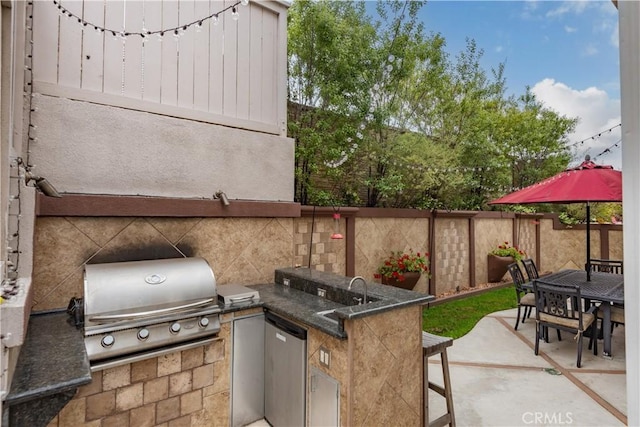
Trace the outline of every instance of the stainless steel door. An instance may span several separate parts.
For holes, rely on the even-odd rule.
[[[267,311],[265,318],[265,417],[270,424],[275,427],[300,427],[305,425],[306,389],[306,330]]]
[[[261,314],[239,319],[233,322],[232,403],[231,423],[233,427],[243,426],[264,418],[264,336],[265,332],[264,321],[264,314]]]
[[[309,404],[309,427],[316,427],[339,426],[339,385],[338,381],[324,373],[315,367],[311,367],[310,377]]]

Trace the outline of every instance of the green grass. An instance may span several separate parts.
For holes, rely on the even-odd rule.
[[[474,296],[443,303],[423,310],[423,330],[438,335],[450,337],[455,339],[463,336],[471,330],[477,323],[481,319],[488,314],[499,311],[517,307],[516,295],[513,286],[494,290]]]

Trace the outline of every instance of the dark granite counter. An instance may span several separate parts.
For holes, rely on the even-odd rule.
[[[346,293],[351,277],[302,268],[287,268],[276,270],[276,284],[255,285],[250,287],[259,291],[261,300],[265,308],[276,313],[293,319],[331,335],[343,339],[348,338],[344,329],[344,321],[373,315],[413,305],[424,305],[433,300],[433,296],[375,283],[367,282],[368,295],[373,301],[367,304],[355,305],[345,305],[344,301],[339,302],[326,298],[318,296],[318,288],[324,289],[328,295],[342,292]],[[359,281],[354,284],[350,294],[354,293],[361,297],[363,293],[363,284]],[[338,321],[333,321],[317,313],[329,310],[333,310]],[[286,278],[290,282],[288,286],[282,285]]]
[[[5,409],[9,410],[9,425],[24,425],[35,426],[46,425],[73,396],[77,388],[91,382],[90,367],[84,344],[83,333],[68,321],[69,317],[65,311],[31,314],[29,321],[26,338],[19,355],[10,390],[4,402]]]

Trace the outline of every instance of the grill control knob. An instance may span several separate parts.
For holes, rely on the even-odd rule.
[[[181,326],[180,323],[176,322],[170,326],[170,332],[174,333],[174,334],[179,332],[181,330]]]
[[[208,326],[210,322],[208,318],[206,317],[202,317],[199,321],[199,325],[204,328],[206,328]]]
[[[139,340],[146,340],[149,336],[149,330],[145,328],[144,328],[140,330],[139,331],[137,335]]]
[[[115,341],[114,337],[111,335],[107,335],[103,337],[101,341],[101,345],[104,347],[109,347],[113,345]]]

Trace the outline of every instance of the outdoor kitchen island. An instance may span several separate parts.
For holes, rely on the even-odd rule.
[[[422,410],[422,361],[421,340],[422,306],[432,300],[431,296],[377,284],[368,284],[369,304],[347,306],[353,299],[362,297],[362,281],[356,282],[349,293],[347,289],[350,277],[306,269],[276,269],[275,283],[249,286],[259,292],[261,300],[233,308],[222,307],[221,329],[215,341],[208,345],[93,372],[89,379],[81,333],[66,319],[64,312],[31,316],[35,319],[57,318],[57,323],[49,322],[54,329],[32,328],[28,332],[34,348],[22,350],[29,356],[20,372],[25,372],[25,377],[14,379],[23,389],[24,411],[8,425],[24,425],[18,419],[35,421],[29,407],[37,411],[50,396],[57,401],[47,400],[47,406],[52,408],[64,401],[68,402],[51,421],[31,425],[65,426],[154,425],[171,422],[192,426],[230,425],[230,391],[233,379],[231,374],[234,320],[268,311],[291,320],[307,330],[307,413],[311,412],[309,394],[312,372],[319,372],[337,383],[339,392],[337,419],[340,425],[420,425]],[[69,366],[70,360],[54,347],[39,345],[44,340],[55,340],[60,332],[77,340],[71,347],[81,369],[65,372],[78,378],[60,380],[56,369],[41,370],[45,366]],[[38,369],[40,382],[33,384],[33,369]],[[337,320],[320,314],[334,309]],[[324,290],[325,297],[318,296],[318,289]]]
[[[307,384],[311,384],[312,370],[327,376],[339,383],[339,425],[359,426],[384,425],[422,425],[422,308],[435,297],[394,287],[368,282],[368,294],[372,302],[360,305],[350,305],[354,296],[347,290],[351,277],[304,268],[276,269],[275,285],[260,285],[251,287],[258,290],[265,309],[295,322],[307,329]],[[358,294],[356,298],[363,296],[363,281],[356,281],[350,291]],[[331,312],[335,308],[333,319],[319,313]],[[310,399],[307,399],[308,413],[312,412]]]

